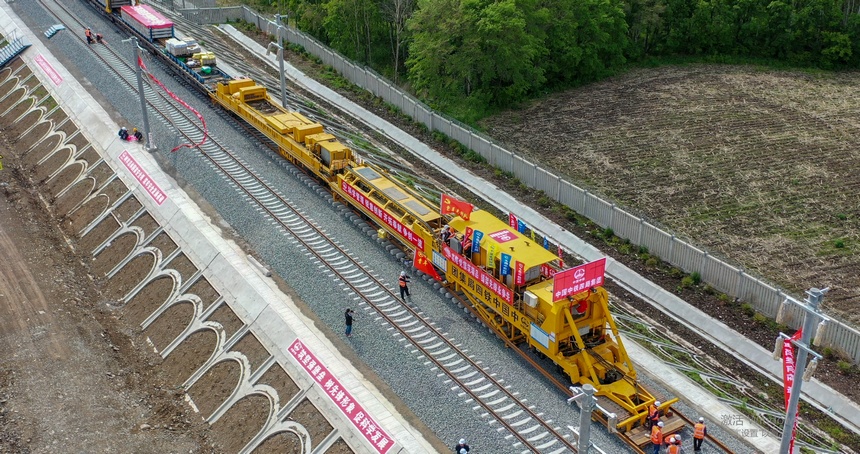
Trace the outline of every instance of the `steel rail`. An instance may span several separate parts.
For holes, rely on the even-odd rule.
[[[439,331],[410,306],[404,304],[401,308],[409,313],[446,345],[444,351],[451,350],[461,357],[454,364],[465,362],[476,372],[483,376],[480,381],[486,380],[496,388],[491,396],[499,392],[520,407],[516,414],[525,413],[555,439],[536,447],[535,439],[540,440],[541,436],[529,438],[507,420],[511,415],[505,416],[495,409],[479,395],[486,387],[477,391],[470,388],[478,381],[467,382],[434,356],[440,352],[433,352],[422,344],[428,341],[415,339],[410,331],[400,326],[400,322],[365,294],[369,292],[355,283],[355,276],[347,276],[330,261],[345,259],[362,272],[377,291],[381,288],[395,301],[399,301],[396,294],[364,268],[362,264],[341,247],[305,216],[292,208],[292,204],[279,194],[215,139],[210,137],[207,148],[218,147],[225,156],[216,156],[208,150],[201,154],[238,189],[243,192],[316,258],[325,265],[351,289],[373,308],[394,328],[431,362],[445,373],[463,392],[467,394],[492,416],[527,448],[535,452],[558,441],[565,447],[552,452],[561,453],[567,448],[576,453],[576,448],[561,434],[552,427],[515,395]],[[328,247],[337,250],[342,256],[336,258],[326,257],[316,250],[321,246],[313,244],[296,232],[299,228],[312,231],[314,238],[323,240],[329,243]],[[137,90],[127,78],[132,77],[128,71],[125,77],[97,51],[95,55],[120,77],[133,92]],[[147,96],[147,101],[165,122],[172,123],[176,117],[164,111],[165,107],[156,105]],[[288,209],[292,215],[301,219],[301,226],[291,226],[278,211]],[[202,136],[202,131],[187,132],[180,126],[179,133],[194,142]],[[200,127],[179,110],[179,117],[191,127]],[[118,56],[114,50],[105,46],[122,66],[128,66],[127,62]],[[75,23],[82,24],[75,16],[62,5],[58,5]],[[264,196],[277,202],[277,207],[270,206],[272,202],[263,200]],[[43,0],[39,0],[41,4],[56,14]],[[176,110],[177,106],[168,101],[168,107]],[[230,162],[218,162],[226,156]],[[165,98],[161,93],[155,95]],[[469,374],[467,378],[471,378],[474,374]]]

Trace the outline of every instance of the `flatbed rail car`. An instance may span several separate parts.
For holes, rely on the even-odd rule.
[[[138,0],[89,0],[109,16],[112,22],[131,32],[142,39],[141,44],[150,51],[165,60],[174,72],[207,92],[213,92],[218,83],[232,78],[217,66],[214,54],[204,51],[197,46],[198,52],[191,52],[186,55],[178,53],[173,49],[179,48],[186,49],[182,46],[176,47],[170,46],[169,42],[177,41],[175,34],[174,24],[148,5],[141,4]]]
[[[278,145],[279,154],[291,162],[309,171],[328,186],[332,194],[363,213],[405,246],[430,253],[434,231],[442,227],[443,217],[405,188],[387,177],[385,171],[377,167],[359,162],[350,149],[338,141],[334,135],[324,132],[323,126],[296,112],[289,111],[273,101],[264,87],[249,79],[238,79],[218,84],[212,99],[248,123]]]
[[[642,427],[655,397],[640,385],[608,307],[608,293],[599,285],[587,288],[559,301],[552,299],[552,277],[560,268],[559,258],[484,210],[474,211],[468,219],[444,216],[380,169],[357,162],[351,150],[314,122],[273,102],[264,87],[249,79],[238,79],[219,84],[212,96],[217,103],[244,120],[277,144],[282,156],[312,173],[329,187],[333,195],[362,213],[408,250],[420,250],[443,273],[449,286],[464,293],[477,314],[490,326],[516,344],[524,343],[552,361],[573,384],[593,384],[603,406],[617,413],[616,428],[641,444],[648,443]],[[456,238],[445,244],[438,235],[444,223],[460,232],[481,231],[484,239],[474,253],[464,251]],[[678,399],[668,399],[660,405],[665,434],[675,433],[686,423],[669,409]],[[500,275],[502,254],[511,255],[511,266],[517,269],[517,274]]]

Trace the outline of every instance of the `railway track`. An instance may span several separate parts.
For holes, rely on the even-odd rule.
[[[524,452],[539,452],[557,454],[577,451],[568,434],[561,434],[562,429],[543,419],[533,406],[518,398],[518,393],[511,389],[435,327],[413,307],[400,299],[391,288],[302,212],[295,210],[290,200],[268,184],[231,151],[219,143],[218,139],[211,136],[200,148],[200,155],[266,216],[292,241],[304,249],[307,256],[326,269],[360,300],[370,307],[400,336],[412,345],[412,353],[425,358],[427,366],[438,370],[447,377],[451,389],[458,392],[474,405],[473,409],[488,417],[506,431],[513,447]],[[156,117],[175,128],[188,140],[195,143],[203,138],[204,132],[193,117],[163,93],[154,90],[144,89],[147,102]],[[137,92],[135,71],[122,56],[108,46],[93,46],[96,57],[102,61],[107,69],[113,71],[129,92]],[[40,0],[41,4],[69,28],[80,29],[84,26],[64,5]],[[344,215],[359,223],[365,222],[347,207],[333,201]],[[293,172],[311,184],[316,183],[294,167]],[[328,190],[317,185],[317,193],[328,196]]]
[[[308,116],[324,124],[329,128],[338,130],[341,137],[356,134],[355,130],[344,129],[340,123],[333,122],[329,120],[330,116],[313,109],[304,109],[308,102],[306,98],[295,96],[290,91],[288,103],[294,108],[304,113]],[[257,78],[271,90],[275,90],[273,94],[279,90],[277,79],[264,71],[257,70],[243,69],[243,72]],[[386,162],[384,156],[380,162],[375,160],[379,157],[375,156],[370,160],[384,167],[398,166],[400,164],[396,161]],[[225,58],[232,66],[238,66],[244,68],[253,68],[239,59]],[[194,26],[196,33],[200,34],[204,30],[210,35],[217,35],[212,32],[210,27],[200,26]],[[229,57],[231,48],[218,44],[216,49],[224,50],[220,53]],[[255,130],[250,130],[263,142],[271,146],[271,142],[262,135],[257,134]],[[713,439],[711,441],[722,448],[724,452],[731,452],[719,440]],[[680,415],[689,425],[692,421],[676,409],[672,410]],[[211,47],[218,42],[216,38],[209,41],[207,39],[207,47]],[[768,411],[756,408],[755,411],[761,413],[769,413]],[[566,392],[564,384],[558,384],[559,389]],[[542,370],[546,367],[536,367],[536,369]],[[351,144],[356,145],[356,141],[350,141]],[[235,123],[244,126],[242,122]],[[285,163],[284,167],[290,166]],[[190,24],[185,23],[187,27]]]
[[[337,136],[339,140],[346,143],[366,161],[387,169],[395,178],[411,186],[426,197],[438,199],[442,191],[451,194],[457,193],[437,182],[418,174],[412,169],[410,163],[391,151],[383,144],[341,117],[319,108],[320,99],[289,85],[286,92],[287,103],[290,109],[297,111],[323,125],[327,131]],[[226,44],[223,33],[213,31],[212,26],[196,24],[188,21],[180,14],[155,4],[157,9],[183,28],[188,30],[192,36],[204,41],[208,49],[215,52],[219,60],[266,87],[280,101],[280,83],[277,73],[273,73],[268,66],[261,68],[250,62],[257,57],[243,58],[235,45]]]

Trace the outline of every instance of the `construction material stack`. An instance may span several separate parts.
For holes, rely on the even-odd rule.
[[[132,5],[121,7],[121,17],[123,21],[150,42],[155,42],[162,39],[168,39],[174,37],[174,24],[148,5]]]

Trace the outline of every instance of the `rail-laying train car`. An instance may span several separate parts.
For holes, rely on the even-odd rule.
[[[238,79],[220,83],[212,96],[217,103],[241,118],[279,145],[281,156],[308,170],[327,185],[336,198],[350,205],[381,228],[405,250],[420,250],[441,271],[451,288],[464,294],[480,317],[499,334],[516,344],[524,343],[548,358],[575,384],[591,383],[605,399],[603,405],[618,415],[617,428],[627,431],[642,424],[655,398],[638,384],[636,372],[626,352],[608,307],[608,295],[601,285],[603,276],[559,298],[553,288],[554,275],[560,272],[560,258],[486,211],[473,211],[468,218],[442,216],[438,209],[389,176],[385,171],[357,160],[351,151],[318,124],[297,113],[286,110],[269,97],[266,88],[249,79]],[[483,232],[483,239],[473,251],[465,251],[456,237],[447,242],[442,241],[440,234],[445,224],[460,232]],[[685,423],[678,418],[664,418],[667,433],[680,429]],[[503,258],[516,272],[501,274]],[[662,402],[661,410],[666,411],[677,399]]]
[[[562,276],[582,277],[579,268],[562,270],[560,258],[486,211],[477,210],[466,216],[442,215],[434,202],[427,201],[406,186],[389,177],[383,169],[364,163],[319,124],[298,113],[286,109],[271,99],[266,88],[249,79],[230,79],[225,75],[223,79],[197,84],[218,104],[243,120],[277,144],[281,156],[311,173],[328,187],[335,198],[347,204],[378,226],[405,251],[419,251],[431,260],[452,289],[465,295],[474,312],[496,333],[515,344],[524,344],[549,359],[574,384],[590,384],[596,388],[602,406],[617,414],[616,429],[640,432],[650,406],[657,399],[637,383],[637,376],[609,310],[607,293],[602,286],[603,273],[560,291],[554,286]],[[667,410],[677,399],[663,401],[661,408],[666,434],[683,428],[684,422]],[[444,242],[439,234],[446,225],[474,239],[472,248],[464,249],[457,236]],[[97,0],[109,11],[121,1]],[[483,232],[480,240],[471,232]],[[183,63],[169,57],[176,66]],[[501,272],[507,266],[514,272]]]

